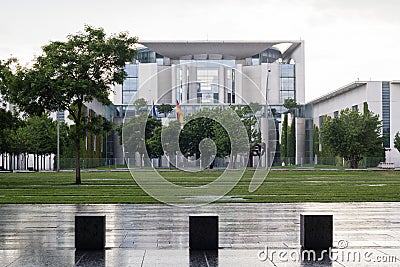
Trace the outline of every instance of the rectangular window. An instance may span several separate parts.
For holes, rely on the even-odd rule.
[[[213,93],[214,104],[215,102],[217,104],[219,100],[219,93]]]
[[[260,65],[260,62],[259,58],[252,58],[252,65]]]
[[[334,116],[335,118],[339,116],[339,111],[335,111],[334,114]]]
[[[353,107],[352,105],[352,110],[354,111],[358,111],[358,105],[354,105]]]
[[[126,91],[137,91],[137,78],[126,78],[123,83],[123,90]]]
[[[132,104],[133,100],[136,95],[137,92],[133,91],[123,91],[122,100],[122,104]]]
[[[293,64],[284,64],[280,65],[280,77],[295,77],[295,65]]]
[[[136,94],[137,89],[138,85],[138,65],[136,64],[127,64],[124,69],[127,74],[127,76],[123,82],[122,87],[122,104],[131,104]]]
[[[295,65],[293,64],[281,64],[280,67],[280,104],[283,104],[285,100],[290,98],[296,100],[296,93],[295,72]]]
[[[127,74],[127,77],[136,77],[137,79],[138,75],[138,65],[136,64],[127,64],[124,69]]]

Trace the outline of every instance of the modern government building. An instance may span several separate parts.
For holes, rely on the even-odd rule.
[[[87,107],[117,123],[121,123],[134,101],[140,98],[145,99],[149,105],[169,104],[174,105],[179,101],[184,114],[190,114],[202,108],[220,105],[246,105],[250,103],[269,104],[278,130],[276,144],[277,152],[273,164],[279,164],[279,140],[282,116],[287,111],[283,106],[285,99],[293,99],[302,106],[296,115],[296,164],[312,163],[316,161],[313,151],[313,133],[314,125],[321,126],[323,116],[337,116],[342,109],[348,108],[362,110],[365,102],[373,113],[378,114],[383,123],[383,134],[386,138],[384,144],[387,162],[393,162],[396,167],[400,167],[400,154],[394,147],[394,136],[400,129],[400,119],[396,112],[396,107],[400,102],[400,81],[357,81],[305,104],[305,70],[304,41],[282,40],[278,41],[141,41],[137,47],[137,54],[131,63],[126,65],[126,71],[128,75],[123,84],[115,86],[114,92],[110,97],[114,105],[105,108],[97,103],[89,103]],[[113,134],[105,139],[105,158],[117,158],[119,163],[124,163],[124,154],[117,135]],[[177,115],[173,111],[168,118],[173,120]],[[271,142],[264,134],[263,142]],[[260,126],[269,129],[266,125]]]
[[[166,104],[175,105],[179,101],[184,114],[192,114],[200,109],[210,107],[236,105],[247,105],[251,103],[257,103],[263,106],[268,103],[276,116],[284,111],[283,106],[284,100],[289,98],[294,99],[300,104],[304,104],[305,95],[304,68],[304,41],[142,41],[137,49],[137,54],[132,63],[126,66],[128,76],[123,84],[116,87],[113,101],[119,116],[123,117],[132,102],[136,99],[144,98],[149,105]],[[268,126],[264,117],[260,122],[263,134],[262,141],[267,144],[271,144],[272,140],[268,140]],[[300,141],[297,150],[299,159],[304,157],[304,141]],[[304,122],[299,117],[298,128],[304,131]],[[269,153],[269,158],[273,158],[273,152],[267,149]],[[122,150],[114,152],[121,157]],[[175,118],[175,114],[171,113],[169,118]]]

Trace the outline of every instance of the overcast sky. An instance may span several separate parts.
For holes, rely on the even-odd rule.
[[[107,33],[126,31],[142,40],[295,40],[305,40],[306,70],[306,101],[311,100],[356,80],[400,80],[400,73],[399,69],[400,53],[398,49],[400,42],[400,1],[396,0],[260,0],[168,0],[129,0],[67,0],[0,0],[0,59],[5,59],[12,55],[24,62],[30,61],[36,54],[40,54],[40,47],[54,40],[65,40],[66,35],[82,30],[84,24],[105,28]]]

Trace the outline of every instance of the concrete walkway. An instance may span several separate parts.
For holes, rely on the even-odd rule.
[[[400,203],[276,203],[250,204],[234,203],[232,204],[215,204],[191,208],[185,208],[161,205],[0,205],[0,266],[229,266],[400,266]],[[301,254],[299,242],[300,214],[312,212],[330,213],[334,215],[334,253],[331,261],[328,257],[320,261],[301,260]],[[106,214],[106,250],[96,252],[74,250],[74,216],[81,213]],[[188,252],[188,215],[201,213],[211,213],[218,214],[220,231],[218,252]]]

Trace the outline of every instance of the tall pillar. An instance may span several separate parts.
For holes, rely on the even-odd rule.
[[[176,104],[177,98],[178,83],[177,70],[177,66],[174,64],[172,64],[171,67],[171,93],[171,104],[174,105]]]
[[[238,64],[236,65],[235,80],[235,93],[236,97],[235,104],[243,104],[242,97],[243,99],[243,76],[242,72],[243,70],[243,66],[242,64]]]
[[[225,97],[225,72],[224,74],[225,69],[224,66],[220,65],[219,67],[218,74],[218,84],[219,102],[225,103],[226,102]]]
[[[197,103],[197,88],[198,86],[196,82],[197,82],[197,68],[195,64],[191,64],[193,65],[188,66],[189,72],[188,70],[189,76],[188,78],[189,84],[188,88],[189,92],[189,103],[194,104],[192,103]]]
[[[188,99],[187,100],[188,86],[188,73],[187,75],[188,70],[188,66],[187,64],[183,64],[182,66],[181,64],[182,78],[182,103],[186,103]]]

